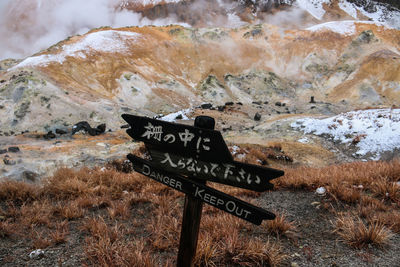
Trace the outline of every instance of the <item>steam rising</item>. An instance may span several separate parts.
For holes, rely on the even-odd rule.
[[[130,11],[117,9],[119,0],[70,0],[66,1],[58,0],[37,0],[33,1],[19,0],[2,0],[0,3],[0,36],[2,36],[0,44],[0,59],[11,58],[22,58],[30,55],[48,47],[72,35],[83,34],[91,29],[103,26],[109,26],[113,27],[155,25],[179,24],[179,21],[173,16],[163,19],[150,20],[137,13]]]

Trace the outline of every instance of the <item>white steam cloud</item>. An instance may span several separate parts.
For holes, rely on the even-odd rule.
[[[126,10],[115,9],[120,1],[116,0],[35,0],[31,1],[21,0],[0,0],[0,37],[0,60],[7,58],[23,58],[48,47],[72,35],[81,34],[85,33],[91,29],[103,26],[119,27],[130,26],[181,24],[188,26],[187,24],[179,23],[178,19],[174,16],[163,19],[150,20],[137,13]]]
[[[153,25],[157,26],[173,24],[178,24],[188,27],[192,26],[209,27],[239,27],[249,22],[266,23],[274,24],[284,28],[298,28],[302,26],[310,26],[309,16],[302,8],[295,7],[277,11],[264,13],[255,17],[250,13],[242,13],[243,17],[239,13],[245,10],[238,0],[219,0],[213,1],[197,0],[191,1],[189,5],[181,5],[177,10],[164,13],[165,18],[157,18],[156,13],[149,13],[156,18],[152,20],[138,13],[124,8],[130,4],[145,4],[161,2],[161,0],[62,0],[0,0],[0,60],[8,58],[24,58],[45,49],[69,36],[83,34],[92,29],[103,26],[109,26],[115,28],[127,26],[138,26]],[[178,2],[181,0],[164,0],[164,2]]]

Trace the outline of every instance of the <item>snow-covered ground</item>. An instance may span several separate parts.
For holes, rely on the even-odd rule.
[[[294,128],[300,130],[307,134],[323,135],[327,135],[333,138],[333,140],[346,144],[352,144],[356,146],[358,150],[354,156],[365,156],[368,152],[374,155],[373,159],[379,159],[382,152],[389,151],[396,149],[400,149],[400,109],[371,109],[365,110],[354,111],[323,119],[311,118],[307,118],[299,119],[290,125]]]
[[[56,54],[34,56],[27,58],[11,69],[30,66],[45,66],[53,62],[57,62],[61,64],[64,62],[67,56],[86,58],[86,55],[96,51],[101,52],[113,53],[118,52],[124,52],[129,46],[129,41],[134,41],[142,35],[134,32],[110,30],[105,31],[100,31],[87,34],[83,39],[75,43],[68,45],[63,45],[60,53]]]
[[[193,110],[189,108],[189,109],[182,110],[174,113],[171,113],[160,118],[160,120],[166,121],[169,122],[175,122],[177,119],[177,117],[180,117],[180,120],[189,120],[188,116],[186,115],[188,114]]]
[[[393,28],[400,29],[400,12],[396,10],[391,10],[384,4],[376,2],[373,9],[366,10],[361,6],[357,6],[356,4],[346,0],[339,0],[339,6],[342,10],[355,19],[359,19],[359,13],[368,18],[374,22],[379,22],[384,24]],[[295,3],[299,8],[304,10],[310,14],[315,18],[319,20],[322,20],[326,12],[324,5],[331,5],[333,1],[331,0],[297,0]]]
[[[388,28],[392,28],[391,27],[385,24],[380,22],[370,21],[332,21],[330,22],[323,23],[321,24],[315,25],[306,29],[306,30],[315,32],[318,31],[322,31],[327,30],[338,33],[338,34],[347,35],[352,35],[356,33],[356,24],[374,24],[380,26],[384,26]]]

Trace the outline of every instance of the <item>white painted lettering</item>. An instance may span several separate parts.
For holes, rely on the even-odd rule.
[[[216,177],[217,176],[215,172],[213,171],[217,170],[218,172],[217,167],[218,169],[219,165],[214,163],[209,163],[211,164],[211,168],[210,172],[212,176]]]
[[[149,166],[144,164],[143,163],[143,167],[142,170],[143,174],[147,176],[148,175],[151,173],[151,170]]]
[[[220,199],[217,199],[217,206],[222,205],[224,205],[224,200]]]
[[[174,163],[173,162],[169,154],[168,153],[164,153],[165,159],[160,162],[160,163],[164,164],[168,162],[171,167],[175,168],[178,166]]]
[[[163,178],[163,182],[168,185],[170,181],[169,177],[168,176],[164,176]]]
[[[204,200],[203,198],[204,201],[209,203],[210,199],[210,194],[206,193],[205,195],[204,193]]]
[[[252,213],[251,212],[246,210],[244,210],[245,214],[244,218],[247,218],[248,215]]]
[[[185,129],[185,132],[183,132],[179,133],[180,140],[184,143],[184,147],[186,147],[188,142],[192,142],[190,141],[196,136],[192,133],[190,133],[188,129]]]
[[[199,187],[196,187],[195,196],[194,194],[195,197],[198,196],[202,199],[203,199],[203,196],[200,194],[204,192],[204,188],[203,190],[199,190]]]
[[[235,210],[236,206],[236,204],[232,201],[228,201],[226,204],[226,208],[229,212],[233,212]]]
[[[211,196],[210,201],[210,202],[212,205],[216,205],[216,200],[218,199],[214,196]]]
[[[176,181],[176,185],[175,188],[179,188],[182,192],[182,183],[180,181]]]
[[[236,167],[235,166],[230,164],[223,164],[225,168],[224,177],[226,180],[228,177],[228,175],[232,175],[233,173],[231,169],[232,168]]]

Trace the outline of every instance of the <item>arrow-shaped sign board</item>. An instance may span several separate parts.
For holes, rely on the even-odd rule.
[[[132,163],[134,170],[152,179],[184,193],[192,196],[206,203],[240,218],[255,224],[260,225],[263,220],[272,220],[276,217],[274,214],[236,198],[202,184],[190,180],[177,174],[173,174],[161,169],[153,163],[137,157],[129,153],[128,158]]]
[[[273,188],[273,184],[268,181],[281,176],[285,173],[283,171],[234,161],[222,163],[201,161],[191,157],[189,158],[166,152],[161,152],[150,147],[149,148],[150,154],[152,159],[152,163],[160,168],[169,172],[195,178],[229,185],[241,188],[249,189],[255,191],[262,192]]]
[[[205,161],[220,162],[230,162],[233,160],[231,155],[220,132],[218,131],[162,121],[145,117],[137,116],[123,113],[122,118],[130,124],[131,128],[126,131],[132,138],[155,146],[164,151],[173,151],[174,154],[190,157]]]

